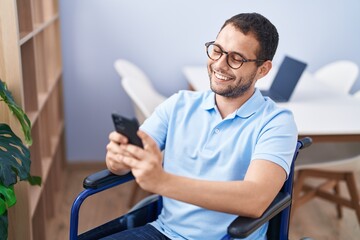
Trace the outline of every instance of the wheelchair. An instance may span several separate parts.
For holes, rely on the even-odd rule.
[[[79,213],[81,205],[87,197],[135,179],[131,173],[119,176],[113,174],[107,170],[103,170],[93,174],[84,179],[83,185],[85,189],[77,197],[73,203],[71,211],[70,222],[70,240],[93,240],[102,238],[124,230],[145,225],[147,223],[156,220],[161,211],[162,205],[162,197],[157,195],[152,195],[144,199],[134,206],[129,212],[122,216],[78,235],[78,227]],[[290,173],[281,190],[260,218],[253,218],[238,216],[227,228],[227,234],[220,240],[240,239],[248,236],[265,223],[269,222],[267,234],[267,239],[272,240],[288,240],[288,237],[292,196],[294,172],[294,164],[300,150],[311,145],[313,139],[306,137],[297,141],[296,149],[293,156],[293,162]],[[302,238],[304,240],[310,238]]]

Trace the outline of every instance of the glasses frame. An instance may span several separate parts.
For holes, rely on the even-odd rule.
[[[256,59],[248,59],[239,53],[235,52],[232,52],[224,51],[221,46],[215,43],[215,41],[205,42],[207,56],[212,60],[215,61],[219,60],[223,55],[224,54],[226,54],[226,61],[229,67],[233,69],[239,69],[244,63],[251,62],[264,62],[268,60]],[[229,54],[232,54],[230,53],[239,55],[242,59],[240,60],[241,62],[240,66],[235,68],[229,64]],[[208,50],[211,45],[213,45],[219,48],[221,52],[221,53],[217,59],[212,58],[209,53],[209,50]]]

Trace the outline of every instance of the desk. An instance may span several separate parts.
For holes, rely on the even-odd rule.
[[[278,103],[278,105],[289,109],[293,112],[299,133],[299,137],[308,136],[312,137],[314,142],[360,141],[360,100],[356,99],[350,95],[338,92],[323,84],[312,76],[309,72],[304,72],[295,89],[290,101],[286,103]],[[183,71],[192,89],[199,91],[209,90],[209,79],[206,67],[189,66],[184,68]],[[278,69],[275,68],[270,71],[268,75],[258,81],[256,86],[260,89],[268,89]]]

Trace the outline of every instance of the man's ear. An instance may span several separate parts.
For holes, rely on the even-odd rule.
[[[269,70],[270,71],[272,67],[272,62],[269,60],[266,61],[259,67],[258,72],[259,78],[261,78],[268,74]]]

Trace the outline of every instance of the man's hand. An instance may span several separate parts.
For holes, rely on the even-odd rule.
[[[131,144],[124,144],[120,146],[122,154],[119,158],[122,162],[130,168],[137,182],[141,188],[150,192],[157,193],[161,183],[164,183],[164,178],[166,174],[163,169],[162,164],[162,156],[161,152],[156,143],[149,135],[142,131],[138,131],[138,135],[142,140],[144,148],[143,149]]]
[[[120,175],[124,174],[130,171],[129,167],[123,163],[121,155],[128,154],[122,150],[121,145],[127,144],[128,143],[128,139],[124,136],[120,134],[115,131],[114,131],[110,133],[109,138],[110,141],[107,146],[106,163],[107,167],[111,172],[115,174]]]

